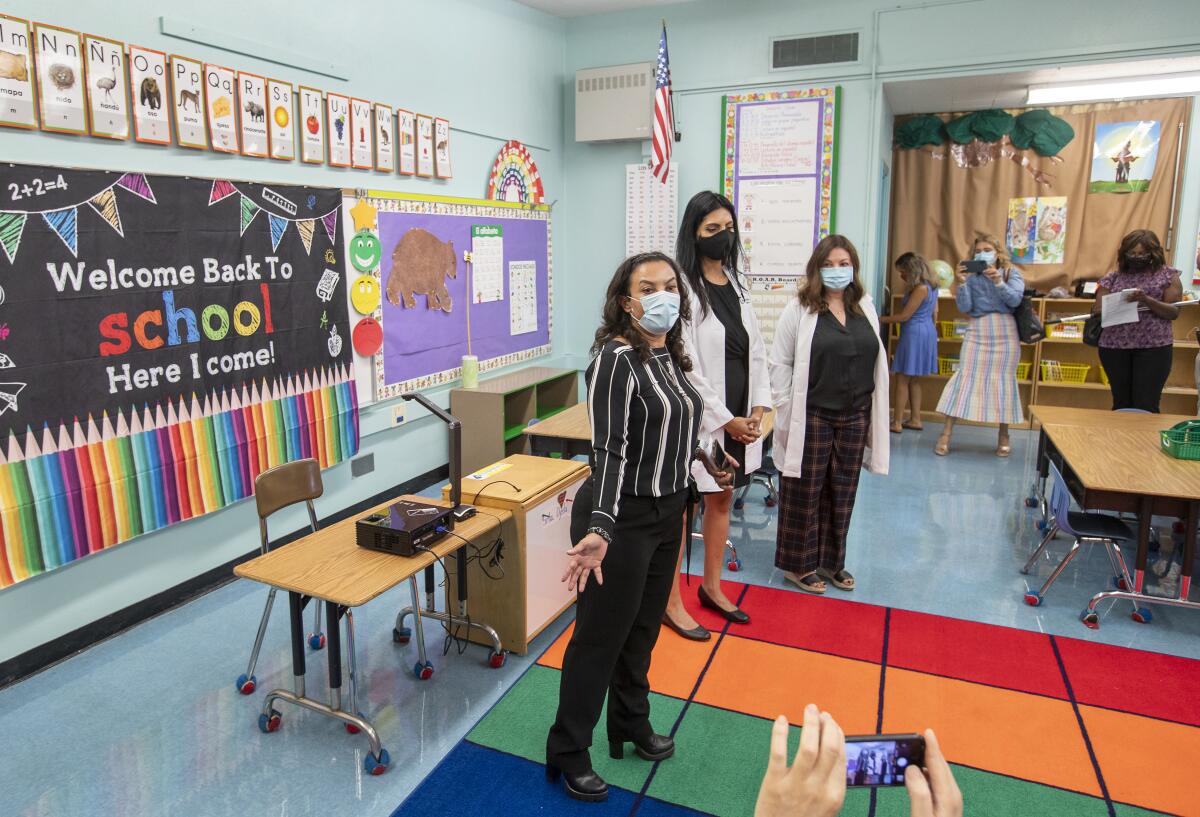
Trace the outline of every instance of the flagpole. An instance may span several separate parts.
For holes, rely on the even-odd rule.
[[[670,100],[671,124],[670,122],[671,134],[671,139],[674,143],[679,141],[679,134],[676,128],[674,111],[673,86],[673,80],[669,86],[668,95]],[[664,43],[666,40],[666,23],[665,18],[661,18]]]

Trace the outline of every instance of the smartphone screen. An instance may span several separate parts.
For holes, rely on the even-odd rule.
[[[980,274],[984,273],[988,265],[986,261],[972,260],[965,260],[960,262],[967,272],[972,273]]]
[[[914,734],[902,735],[877,735],[846,738],[847,773],[847,785],[851,787],[904,786],[905,769],[912,764],[922,768],[924,764],[924,737]]]
[[[718,441],[713,440],[712,445],[712,457],[713,463],[717,469],[724,470],[728,462],[726,453]]]

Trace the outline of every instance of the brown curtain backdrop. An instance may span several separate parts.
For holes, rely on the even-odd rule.
[[[1004,242],[1010,197],[1067,196],[1065,264],[1021,264],[1026,283],[1044,293],[1057,285],[1070,286],[1077,280],[1096,280],[1113,268],[1120,238],[1134,228],[1152,228],[1166,245],[1178,153],[1182,145],[1180,127],[1190,116],[1191,98],[1172,99],[1051,107],[1047,110],[1071,124],[1076,137],[1059,153],[1060,162],[1036,154],[1032,149],[1016,153],[1028,159],[1029,167],[1049,175],[1048,184],[1039,184],[1029,170],[1003,155],[979,166],[961,167],[951,153],[952,142],[935,148],[894,149],[894,175],[889,260],[909,250],[952,264],[969,257],[974,234],[987,231]],[[1156,166],[1149,191],[1139,193],[1088,193],[1095,125],[1136,120],[1158,120],[1162,126]],[[889,267],[888,278],[893,293],[903,291],[895,271]],[[947,120],[958,114],[937,114]],[[1016,115],[1025,109],[1010,109]]]

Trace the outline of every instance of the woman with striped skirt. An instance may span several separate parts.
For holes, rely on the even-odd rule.
[[[958,370],[950,377],[936,409],[946,416],[944,429],[933,451],[940,456],[947,456],[955,419],[999,424],[997,456],[1006,457],[1011,453],[1009,425],[1023,422],[1016,373],[1020,357],[1020,343],[1013,312],[1024,296],[1024,283],[1019,269],[1012,265],[1000,242],[990,235],[980,235],[974,242],[973,258],[988,265],[982,273],[969,272],[960,264],[951,288],[959,310],[971,317],[962,345]]]

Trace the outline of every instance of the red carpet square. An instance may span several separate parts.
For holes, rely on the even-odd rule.
[[[1180,657],[1070,639],[1058,639],[1057,643],[1076,698],[1081,703],[1200,726],[1200,661]]]
[[[890,621],[887,665],[1063,699],[1068,697],[1049,637],[1044,634],[894,609]]]
[[[742,608],[752,619],[748,625],[731,625],[730,634],[823,653],[878,663],[882,655],[885,608],[827,597],[814,596],[798,591],[751,586],[742,602]]]

